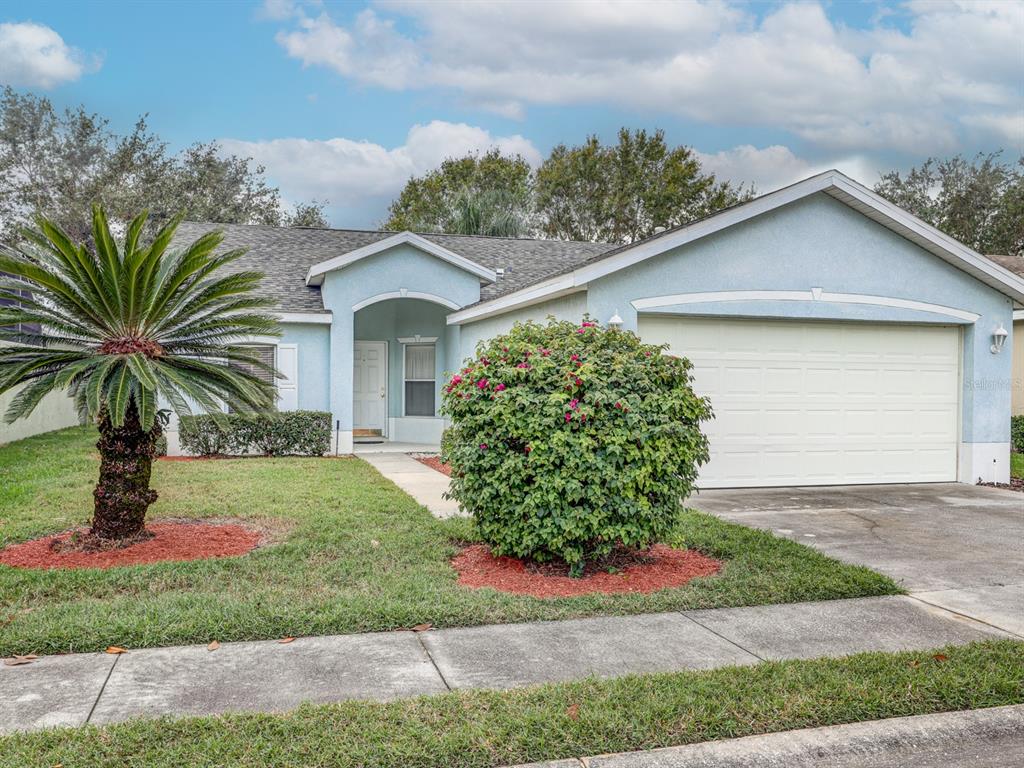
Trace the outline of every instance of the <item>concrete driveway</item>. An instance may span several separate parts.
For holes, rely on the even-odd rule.
[[[731,521],[768,530],[816,548],[838,559],[867,566],[891,577],[918,599],[973,618],[1024,637],[1024,493],[963,484],[926,484],[717,490],[705,490],[686,502],[693,507]]]

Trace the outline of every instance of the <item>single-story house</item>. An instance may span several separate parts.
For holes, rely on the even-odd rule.
[[[280,339],[257,339],[285,376],[278,384],[281,409],[330,410],[338,428],[338,452],[350,452],[361,435],[436,446],[444,425],[438,411],[445,372],[457,370],[479,341],[506,330],[517,320],[591,316],[602,323],[621,322],[621,326],[694,361],[696,390],[710,397],[717,418],[708,426],[713,456],[701,474],[701,487],[1008,480],[1014,311],[1024,307],[1024,278],[966,247],[835,170],[827,172],[628,246],[435,234],[182,223],[178,236],[186,241],[214,228],[225,231],[225,247],[249,249],[237,267],[265,271],[265,289],[279,302],[283,333]]]

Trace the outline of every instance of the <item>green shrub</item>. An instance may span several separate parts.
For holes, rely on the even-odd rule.
[[[1024,453],[1024,414],[1011,417],[1011,444],[1013,452]]]
[[[474,358],[445,386],[442,412],[453,420],[443,439],[442,456],[453,468],[450,495],[473,514],[479,532],[495,554],[545,561],[562,559],[579,575],[586,561],[605,555],[618,547],[643,548],[665,536],[675,521],[683,499],[692,491],[699,467],[709,459],[708,443],[699,426],[712,415],[709,401],[692,393],[689,361],[664,354],[661,347],[644,344],[631,332],[604,329],[586,319],[580,324],[550,320],[547,325],[517,323],[509,333],[479,344]]]
[[[289,411],[265,415],[229,414],[222,418],[226,425],[222,428],[210,415],[187,416],[180,419],[179,436],[182,448],[190,453],[203,456],[258,454],[277,456],[288,455],[323,455],[329,452],[331,437],[331,414],[327,412],[309,411]]]
[[[167,456],[168,444],[166,434],[161,434],[156,440],[154,448],[154,455],[158,457]]]

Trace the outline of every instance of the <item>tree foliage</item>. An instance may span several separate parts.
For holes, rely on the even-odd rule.
[[[323,213],[327,203],[314,200],[309,203],[301,203],[297,204],[293,213],[284,215],[284,222],[286,226],[295,227],[325,228],[330,226]]]
[[[721,181],[703,171],[696,155],[687,146],[668,147],[663,132],[621,129],[615,145],[604,145],[593,135],[580,146],[557,145],[535,172],[522,157],[504,157],[495,149],[485,154],[445,160],[440,167],[421,177],[413,177],[390,207],[384,228],[502,236],[538,235],[557,239],[627,243],[652,235],[657,229],[689,222],[751,196],[752,190]]]
[[[551,320],[546,324],[516,324],[510,332],[478,344],[475,357],[445,386],[442,412],[453,420],[443,439],[442,458],[452,466],[451,494],[463,508],[472,511],[477,527],[494,554],[539,560],[563,560],[578,574],[586,561],[605,555],[617,548],[643,548],[665,536],[676,520],[683,499],[692,492],[699,467],[709,459],[708,442],[700,425],[712,415],[708,401],[693,394],[689,361],[665,354],[661,347],[641,343],[634,333],[604,329],[585,318],[582,324]]]
[[[945,161],[932,158],[902,174],[896,170],[885,174],[875,188],[879,194],[980,253],[1024,255],[1024,156],[1015,165],[1001,161],[1001,153],[979,154],[970,160],[958,155]]]
[[[266,182],[263,166],[253,166],[247,158],[223,154],[216,143],[197,143],[174,155],[165,142],[152,132],[142,117],[126,135],[116,133],[105,118],[82,107],[58,111],[48,99],[29,94],[21,95],[8,87],[0,94],[0,239],[12,243],[20,227],[30,224],[36,215],[44,215],[77,242],[88,238],[92,205],[101,204],[113,223],[127,223],[138,210],[148,210],[150,233],[181,211],[190,219],[228,223],[289,224],[282,211],[279,191]]]
[[[389,205],[389,218],[382,224],[383,229],[397,231],[445,232],[464,234],[493,234],[488,229],[508,227],[508,222],[527,222],[531,201],[531,167],[521,156],[504,156],[497,148],[486,153],[447,159],[437,168],[420,177],[411,178],[397,198]],[[470,231],[476,227],[483,231]]]
[[[543,235],[557,239],[628,243],[651,236],[660,227],[671,227],[693,221],[751,196],[751,190],[718,181],[713,174],[705,173],[692,150],[686,146],[668,147],[663,132],[632,131],[622,128],[615,145],[603,145],[596,136],[591,136],[580,146],[557,145],[536,173],[536,205]]]

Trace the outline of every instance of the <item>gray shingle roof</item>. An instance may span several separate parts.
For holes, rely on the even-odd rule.
[[[281,310],[291,312],[325,312],[318,287],[306,286],[305,278],[310,266],[392,236],[395,232],[330,229],[292,228],[256,225],[219,224],[204,222],[182,222],[177,231],[174,244],[179,246],[211,230],[220,230],[226,235],[222,249],[246,248],[246,254],[226,269],[237,271],[255,269],[264,273],[263,292],[277,301]],[[424,237],[453,252],[493,270],[504,269],[505,273],[496,283],[481,286],[481,300],[489,300],[555,275],[567,272],[592,258],[615,248],[612,244],[421,233]]]
[[[1006,269],[1020,276],[1024,277],[1024,256],[1006,255],[988,255],[985,257]]]

